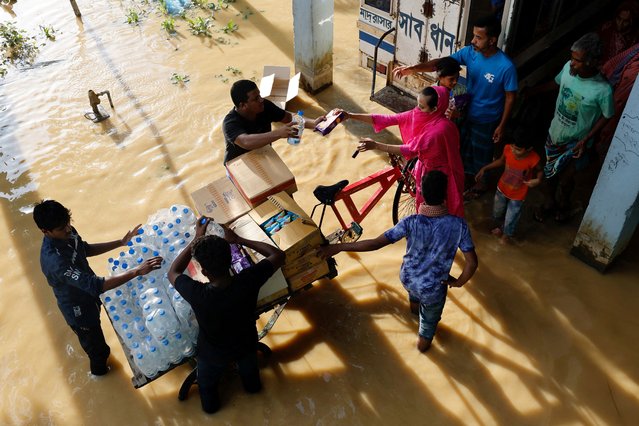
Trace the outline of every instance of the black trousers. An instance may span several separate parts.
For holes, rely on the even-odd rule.
[[[208,413],[213,413],[219,410],[220,406],[220,399],[218,390],[218,386],[223,374],[228,367],[228,362],[210,362],[198,356],[197,379],[199,388],[201,403],[203,410]],[[262,387],[257,360],[257,353],[254,351],[241,358],[237,359],[239,372],[245,391],[249,393],[256,393],[260,391]]]
[[[90,365],[91,373],[95,375],[103,375],[108,372],[107,361],[110,353],[110,349],[105,340],[103,332],[100,326],[94,327],[84,327],[72,326],[71,328],[78,337],[80,345],[88,356],[90,361]]]

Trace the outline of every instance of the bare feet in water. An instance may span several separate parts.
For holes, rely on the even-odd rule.
[[[504,234],[502,234],[500,240],[499,239],[500,244],[505,245],[509,245],[513,243],[512,238]]]
[[[432,339],[427,339],[421,336],[420,335],[417,343],[417,347],[420,352],[425,352],[430,348],[432,341]]]

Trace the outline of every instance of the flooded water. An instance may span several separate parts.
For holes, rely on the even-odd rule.
[[[184,403],[177,400],[177,392],[189,369],[183,365],[137,391],[130,383],[131,372],[115,334],[103,313],[103,324],[111,351],[111,373],[100,379],[89,377],[86,359],[74,335],[66,325],[38,265],[41,234],[30,217],[33,204],[44,197],[59,200],[73,211],[73,223],[89,243],[116,239],[157,210],[175,203],[192,204],[190,193],[224,174],[222,120],[231,107],[228,91],[237,74],[259,80],[264,65],[294,65],[291,1],[238,1],[215,15],[218,28],[232,19],[240,26],[237,32],[200,39],[190,34],[184,21],[177,19],[178,36],[169,38],[160,28],[161,16],[140,2],[108,0],[78,1],[83,20],[75,19],[69,2],[55,0],[19,1],[10,12],[0,8],[0,20],[15,19],[18,25],[35,33],[39,25],[53,25],[58,39],[41,47],[37,66],[17,72],[13,69],[0,84],[0,211],[5,251],[0,260],[0,424],[55,424],[140,425],[197,424],[214,421],[226,424],[634,424],[639,416],[638,262],[636,240],[608,274],[602,275],[568,255],[577,224],[561,228],[551,223],[539,226],[524,213],[518,245],[504,248],[488,233],[489,197],[466,208],[480,260],[480,270],[465,288],[450,290],[440,329],[429,352],[421,355],[416,349],[417,320],[411,313],[397,274],[405,247],[401,242],[378,252],[337,255],[339,276],[293,298],[265,340],[274,352],[261,371],[265,389],[258,395],[244,394],[237,376],[229,375],[222,385],[223,409],[212,417],[203,414],[195,388]],[[325,138],[309,132],[297,148],[279,140],[273,145],[297,178],[296,200],[309,213],[314,203],[313,188],[343,179],[354,181],[383,167],[385,159],[369,152],[350,159],[358,137],[373,135],[368,127],[347,122]],[[336,106],[356,111],[387,112],[369,100],[371,74],[358,66],[358,1],[335,0],[334,86],[313,97],[303,92],[286,107],[313,117]],[[108,120],[97,125],[85,119],[88,90],[110,90],[115,106]],[[375,237],[391,225],[391,192],[363,222],[364,237]],[[144,10],[139,27],[126,24],[126,14],[136,4]],[[104,275],[108,255],[90,259],[94,270]],[[191,80],[183,86],[171,84],[172,73],[187,74]],[[336,222],[328,213],[325,234],[335,229]],[[397,140],[398,133],[384,133],[381,140]]]

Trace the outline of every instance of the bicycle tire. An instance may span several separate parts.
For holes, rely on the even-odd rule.
[[[403,218],[416,213],[416,205],[415,201],[416,183],[412,172],[416,161],[416,159],[411,159],[404,167],[402,171],[403,177],[397,181],[398,185],[394,197],[392,211],[393,224],[395,225]]]

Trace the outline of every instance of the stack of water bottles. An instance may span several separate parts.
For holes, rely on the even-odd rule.
[[[168,281],[167,270],[179,252],[187,246],[194,236],[196,216],[188,206],[174,205],[167,209],[162,209],[152,215],[119,255],[108,260],[109,275],[116,275],[135,267],[151,257],[160,256],[164,259],[160,269],[144,276],[139,276],[115,289],[103,293],[101,297],[115,329],[130,352],[137,367],[147,378],[153,378],[181,360],[194,354],[198,332],[198,325],[191,307]]]

